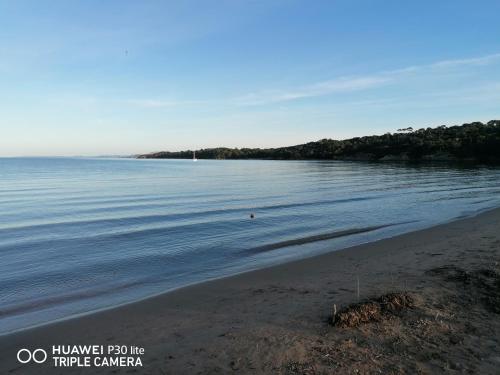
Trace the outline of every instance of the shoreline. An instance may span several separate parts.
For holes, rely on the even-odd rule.
[[[152,294],[133,300],[92,310],[85,311],[49,321],[35,324],[25,327],[11,330],[0,334],[0,340],[5,336],[13,335],[63,322],[70,320],[82,318],[86,316],[101,313],[109,310],[118,309],[131,304],[139,303],[187,288],[224,279],[279,266],[289,263],[302,261],[311,258],[320,257],[335,252],[342,251],[361,246],[424,230],[438,226],[448,224],[458,220],[472,218],[489,211],[500,210],[500,207],[490,207],[473,212],[469,214],[464,214],[435,225],[430,225],[423,228],[413,229],[407,232],[396,234],[355,245],[350,245],[326,251],[289,260],[283,260],[259,267],[241,271],[231,274],[218,276],[201,281],[197,281],[184,285],[176,287]],[[245,252],[265,251],[269,251],[283,247],[289,247],[299,246],[313,242],[319,242],[339,237],[349,237],[349,236],[409,223],[411,222],[400,222],[368,227],[351,229],[331,232],[313,236],[279,242],[275,244],[265,245],[245,250]]]
[[[184,285],[168,289],[133,300],[87,311],[85,311],[49,321],[35,324],[29,326],[0,333],[0,339],[4,336],[12,335],[66,321],[79,318],[113,309],[119,308],[171,293],[181,289],[236,276],[282,265],[290,262],[294,262],[346,249],[361,245],[350,245],[326,251],[318,254],[307,255],[290,260],[280,260],[276,263],[260,266],[230,274],[217,276],[201,281],[197,281]],[[350,229],[330,232],[322,234],[299,238],[251,248],[244,250],[244,252],[265,252],[270,251],[284,247],[290,247],[299,246],[314,242],[318,242],[341,237],[348,237],[352,235],[361,234],[399,225],[411,222],[401,222],[367,227]],[[487,208],[487,209],[476,212],[471,215],[462,215],[444,222],[443,224],[466,217],[472,217],[477,215],[484,211],[492,210],[496,208]],[[422,229],[414,229],[409,232],[393,235],[379,239],[370,240],[361,244],[371,243],[416,231]]]
[[[361,293],[363,299],[380,290],[401,289],[416,290],[422,280],[421,271],[450,261],[465,244],[474,244],[473,238],[492,237],[498,242],[496,230],[500,221],[500,208],[494,208],[468,217],[388,238],[234,275],[198,283],[118,306],[10,333],[0,336],[0,371],[6,372],[20,367],[15,360],[15,351],[21,347],[47,347],[53,344],[71,343],[76,344],[90,343],[105,344],[111,341],[117,344],[142,345],[146,351],[144,370],[154,373],[161,367],[176,373],[187,373],[186,363],[196,358],[194,367],[198,369],[208,365],[230,367],[231,360],[221,363],[206,357],[208,343],[226,337],[228,332],[237,331],[242,334],[236,347],[249,349],[257,341],[265,348],[261,337],[256,340],[243,322],[259,332],[266,327],[275,332],[262,334],[269,339],[281,335],[287,337],[292,332],[297,335],[297,328],[289,325],[301,316],[307,316],[310,323],[300,323],[298,331],[309,335],[325,329],[324,318],[330,313],[332,300],[339,306],[355,301],[354,284],[356,278],[361,279]],[[292,355],[282,347],[271,351],[276,359],[265,358],[255,365],[262,369],[274,362],[285,363]],[[25,365],[21,373],[50,373],[50,367]],[[219,343],[214,347],[229,353],[228,344]],[[157,359],[165,353],[174,358],[164,363]],[[463,259],[468,264],[476,260],[473,254]],[[447,251],[428,251],[444,245]],[[206,348],[196,355],[192,353],[197,347]],[[284,299],[283,306],[277,306],[276,300]],[[429,255],[420,260],[422,252]],[[454,248],[448,246],[455,241]],[[325,293],[324,288],[333,289]]]

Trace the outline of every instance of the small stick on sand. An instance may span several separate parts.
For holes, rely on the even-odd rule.
[[[357,276],[357,300],[359,303],[360,295],[360,289],[359,276]]]

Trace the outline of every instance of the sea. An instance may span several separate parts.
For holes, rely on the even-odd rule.
[[[500,206],[500,168],[491,166],[436,164],[382,163],[339,161],[208,160],[162,160],[122,158],[0,158],[0,335],[136,301],[188,285],[349,247],[444,223]]]

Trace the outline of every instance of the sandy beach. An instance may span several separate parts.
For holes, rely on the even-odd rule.
[[[500,358],[498,351],[500,336],[500,208],[469,218],[384,240],[188,287],[135,303],[9,335],[0,337],[0,374],[89,374],[100,373],[181,374],[258,373],[299,374],[364,373],[368,374],[437,373],[498,373]],[[21,365],[15,360],[19,348],[49,348],[57,344],[118,344],[144,347],[143,368],[54,368],[50,363]],[[390,292],[406,292],[412,296],[412,306],[355,327],[341,328],[329,324],[334,304],[339,311],[352,303],[383,295]]]

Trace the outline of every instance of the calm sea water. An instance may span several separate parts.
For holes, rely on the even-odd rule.
[[[301,161],[219,161],[47,158],[7,158],[0,161],[0,333],[6,332],[131,301],[189,284],[366,242],[429,226],[500,205],[500,169],[484,167],[469,168],[440,165],[413,166],[402,164],[379,164],[347,162]],[[301,240],[307,243],[298,245],[294,240]]]

